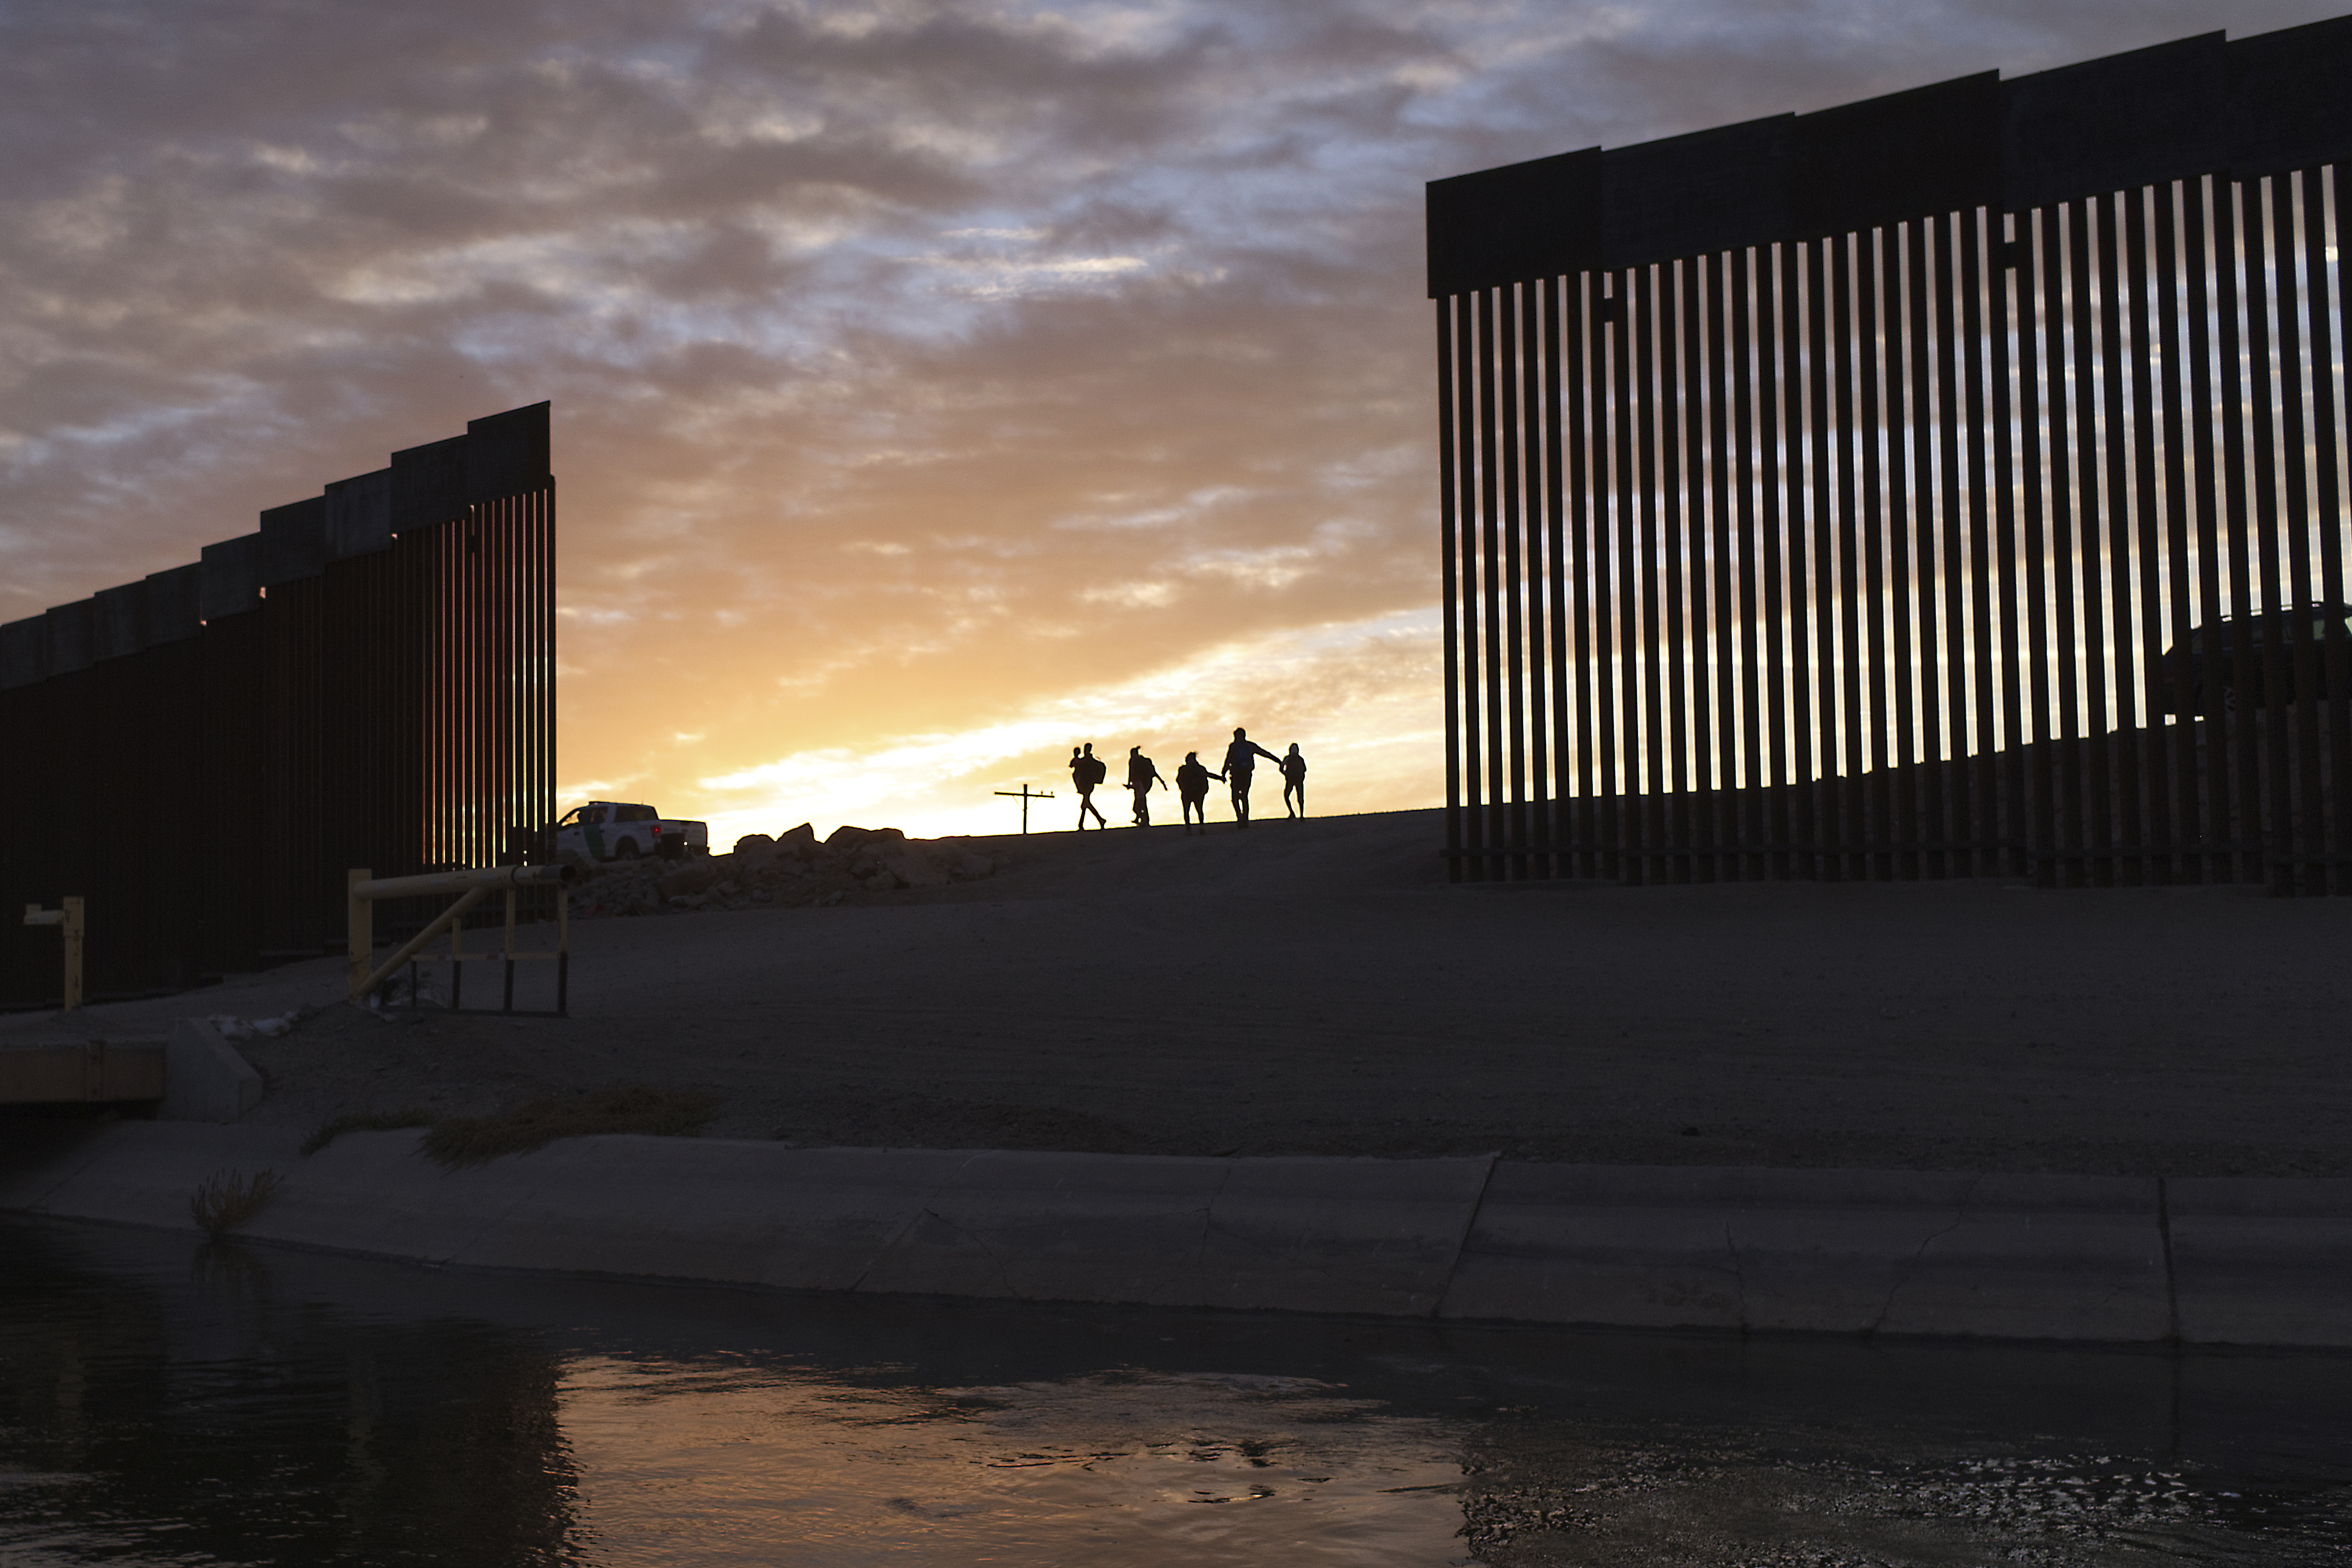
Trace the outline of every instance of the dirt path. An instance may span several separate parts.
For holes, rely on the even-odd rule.
[[[568,1023],[448,1017],[394,1026],[334,1005],[285,1038],[246,1047],[273,1089],[257,1119],[306,1126],[354,1109],[482,1111],[576,1088],[638,1082],[709,1089],[725,1098],[711,1132],[819,1143],[1066,1148],[1144,1152],[1502,1152],[1558,1161],[2352,1175],[2352,1066],[2347,1049],[2352,900],[2274,901],[2219,889],[2042,893],[1985,883],[1463,890],[1442,883],[1434,812],[1261,824],[1190,839],[1172,827],[980,841],[1012,865],[991,880],[930,891],[862,896],[844,906],[582,922]],[[174,1012],[261,1014],[336,996],[340,964],[324,960],[171,1002],[90,1010],[80,1021],[0,1020],[0,1038],[160,1034]]]

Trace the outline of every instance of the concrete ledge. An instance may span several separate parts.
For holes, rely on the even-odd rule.
[[[1652,1327],[1943,1334],[2107,1341],[2163,1341],[2172,1332],[2155,1180],[1895,1172],[1575,1166],[1499,1164],[1442,1308],[1441,1316]]]
[[[2352,1342],[2352,1179],[2183,1178],[2168,1183],[2169,1237],[2182,1333],[2199,1342],[2339,1347]]]
[[[248,1239],[469,1268],[700,1281],[761,1289],[940,1295],[1642,1327],[2147,1342],[2352,1346],[2352,1182],[2198,1182],[1931,1173],[1535,1165],[1474,1160],[1139,1158],[1071,1153],[788,1148],[763,1142],[619,1136],[580,1139],[454,1173],[419,1158],[417,1131],[351,1134],[306,1160],[289,1130],[128,1121],[96,1128],[47,1126],[0,1149],[0,1210],[186,1230],[195,1185],[220,1170],[279,1172],[278,1195],[239,1233]]]
[[[892,1292],[1425,1316],[1442,1295],[1491,1158],[1394,1162],[1363,1159],[1217,1159],[996,1152],[976,1154],[928,1196],[906,1234],[877,1260],[858,1289]]]
[[[166,1093],[166,1051],[163,1043],[151,1040],[114,1041],[94,1039],[66,1044],[16,1045],[0,1047],[0,1104],[138,1101],[157,1100]]]
[[[105,1222],[183,1230],[196,1229],[189,1206],[198,1186],[218,1172],[239,1171],[250,1175],[267,1168],[290,1173],[299,1163],[298,1132],[277,1128],[225,1128],[198,1123],[128,1121],[105,1124],[79,1139],[61,1142],[55,1158],[46,1165],[11,1173],[0,1166],[0,1203],[29,1212]],[[40,1194],[32,1203],[13,1202],[19,1191]]]
[[[221,1123],[233,1121],[260,1103],[266,1089],[258,1074],[211,1025],[198,1018],[177,1018],[164,1050],[164,1085],[157,1114],[162,1120]]]
[[[445,1258],[460,1266],[646,1276],[779,1289],[852,1289],[915,1220],[929,1194],[972,1155],[951,1151],[785,1150],[759,1142],[614,1136],[565,1141],[534,1153],[450,1173],[412,1154],[417,1134],[374,1134],[384,1162],[404,1162],[449,1194],[434,1207],[446,1214],[452,1197],[465,1203],[483,1222]],[[365,1199],[352,1205],[364,1219]]]

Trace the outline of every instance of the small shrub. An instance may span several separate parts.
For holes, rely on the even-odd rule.
[[[694,1136],[717,1110],[718,1097],[709,1094],[634,1086],[541,1100],[499,1115],[478,1118],[448,1118],[436,1124],[424,1142],[422,1152],[450,1167],[483,1163],[504,1154],[530,1152],[562,1138],[614,1133],[646,1133],[674,1136]]]
[[[260,1172],[248,1180],[240,1171],[218,1171],[201,1184],[190,1200],[191,1215],[201,1228],[216,1238],[257,1215],[282,1180],[272,1169]]]
[[[433,1119],[430,1113],[417,1107],[399,1110],[362,1112],[339,1116],[322,1124],[301,1144],[299,1152],[306,1156],[319,1152],[344,1133],[357,1131],[391,1131],[428,1126]]]

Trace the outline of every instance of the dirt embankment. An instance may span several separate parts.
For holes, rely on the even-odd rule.
[[[554,1097],[644,1085],[710,1101],[707,1135],[849,1145],[1057,1148],[1136,1153],[1469,1153],[1604,1163],[1818,1166],[2189,1174],[2352,1175],[2352,1058],[2341,1046],[2352,1007],[2352,900],[2270,900],[2194,887],[2045,892],[1994,882],[1448,887],[1437,813],[1219,825],[1204,838],[1171,826],[952,842],[824,864],[816,855],[754,870],[759,847],[697,867],[643,866],[625,879],[691,870],[711,880],[653,907],[709,919],[589,919],[574,926],[569,1020],[421,1014],[391,1023],[341,1004],[341,963],[323,959],[169,1002],[93,1009],[74,1019],[0,1020],[6,1037],[154,1037],[176,1013],[280,1016],[302,1002],[320,1008],[286,1035],[243,1047],[271,1084],[256,1119],[308,1131],[341,1115],[419,1111],[432,1120],[499,1115]],[[987,858],[987,877],[901,887],[890,853]]]
[[[782,836],[751,835],[738,840],[731,852],[684,860],[618,860],[589,868],[590,877],[574,896],[572,914],[581,919],[687,913],[701,910],[829,907],[858,894],[942,887],[994,876],[1004,858],[976,851],[969,839],[915,840],[896,828],[870,829],[845,825],[821,842],[805,823]]]

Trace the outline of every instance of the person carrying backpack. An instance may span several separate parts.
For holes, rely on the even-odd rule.
[[[1107,766],[1093,755],[1090,742],[1080,748],[1075,748],[1069,766],[1075,789],[1079,798],[1078,830],[1086,830],[1087,814],[1092,814],[1098,828],[1108,828],[1107,820],[1090,800],[1093,789],[1107,778]]]
[[[1159,774],[1152,760],[1142,755],[1139,745],[1130,748],[1127,784],[1134,795],[1134,826],[1150,826],[1149,795],[1155,783],[1164,789],[1167,782]]]
[[[1224,758],[1224,771],[1237,823],[1245,828],[1249,820],[1249,795],[1255,760],[1258,756],[1280,763],[1281,758],[1247,740],[1245,729],[1236,728]]]
[[[1205,803],[1208,782],[1213,778],[1222,781],[1224,775],[1212,773],[1199,762],[1197,752],[1188,752],[1176,775],[1176,786],[1182,810],[1186,835],[1194,832],[1194,817],[1198,817],[1200,834],[1206,835]]]

